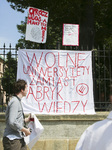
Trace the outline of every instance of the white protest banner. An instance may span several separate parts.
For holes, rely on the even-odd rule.
[[[46,11],[39,9],[31,7],[29,7],[28,16],[26,30],[26,35],[25,40],[27,40],[39,43],[45,43],[46,41],[47,33],[47,29],[48,15],[48,11]]]
[[[77,24],[63,24],[63,45],[70,46],[79,46],[79,25]]]
[[[54,50],[35,50],[31,49],[31,50],[26,49],[24,50],[19,50],[18,55],[18,64],[17,79],[24,79],[27,81],[28,85],[28,92],[26,98],[22,99],[23,108],[25,113],[44,114],[93,114],[95,113],[94,108],[93,91],[92,68],[91,51],[76,51]]]

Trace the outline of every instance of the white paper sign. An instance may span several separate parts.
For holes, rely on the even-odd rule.
[[[63,24],[63,45],[70,46],[79,46],[79,25],[75,24]]]
[[[48,11],[46,11],[39,9],[31,7],[29,7],[28,16],[26,30],[26,36],[25,40],[27,40],[39,43],[45,43],[46,41],[47,33],[47,29],[48,15]]]
[[[28,127],[32,130],[31,135],[24,137],[26,145],[30,148],[28,149],[32,149],[32,148],[38,140],[40,137],[40,136],[42,133],[44,129],[43,127],[35,115],[34,116],[34,122],[31,121],[28,125]]]
[[[18,57],[18,65],[17,78],[24,79],[27,81],[28,85],[28,91],[27,96],[22,99],[23,108],[25,113],[29,113],[31,112],[35,114],[95,114],[94,110],[93,89],[92,68],[91,55],[91,51],[76,51],[54,50],[36,50],[30,49],[32,50],[25,49],[27,50],[19,50]]]

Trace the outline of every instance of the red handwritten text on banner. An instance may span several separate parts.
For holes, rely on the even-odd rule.
[[[28,85],[28,92],[25,100],[23,106],[24,104],[25,110],[28,111],[28,105],[32,111],[37,111],[33,113],[37,113],[62,114],[75,114],[82,113],[80,114],[90,113],[94,113],[93,92],[92,85],[91,56],[91,52],[84,52],[60,51],[62,52],[56,51],[44,50],[32,51],[20,50],[19,55],[19,61],[18,68],[21,65],[21,74],[18,69],[18,79],[19,78],[27,79]],[[25,107],[26,104],[27,107]]]

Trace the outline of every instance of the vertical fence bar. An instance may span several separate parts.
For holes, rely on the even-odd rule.
[[[103,88],[103,91],[105,95],[105,103],[107,103],[107,101],[106,97],[108,96],[107,87],[108,87],[106,83],[108,79],[109,81],[110,79],[110,83],[112,79],[112,66],[111,61],[112,63],[111,54],[111,49],[109,49],[108,53],[105,48],[103,50],[103,54],[102,51],[98,46],[98,49],[97,50],[92,52],[93,68],[93,88],[94,90],[95,104],[99,104],[97,105],[98,109],[97,110],[101,111],[102,109],[101,110],[102,104],[101,106],[102,102],[100,98],[101,94],[101,88]],[[5,63],[7,51],[11,51],[10,52],[14,49],[10,46],[12,45],[10,43],[9,48],[6,48],[5,43],[3,47],[2,46],[3,54],[3,73],[5,70],[5,65],[6,65]],[[108,58],[109,66],[107,68],[109,71],[109,76],[107,79],[106,74],[107,76],[106,71],[106,69],[105,71],[107,64],[106,65],[107,60]],[[18,52],[17,48],[15,48],[15,52],[13,55],[11,52],[11,56],[14,55],[15,55],[15,59],[17,60],[18,55],[17,51]],[[72,47],[69,48],[71,49],[78,50],[84,50],[82,45],[81,48],[82,49],[78,49],[80,48],[76,46],[76,48]],[[104,76],[102,78],[102,74],[101,69],[102,65],[104,65],[104,68],[103,72]],[[58,50],[59,48],[60,50],[60,42],[58,41],[56,46]],[[10,96],[10,88],[12,87],[9,87],[9,95],[5,95],[8,97]],[[42,48],[41,44],[40,46],[40,50]],[[65,51],[67,49],[66,45],[65,47]],[[44,45],[44,49],[46,46],[48,45]],[[10,80],[10,74],[9,76],[9,82]],[[3,104],[2,106],[2,112],[3,110]],[[5,94],[4,91],[3,89],[3,94]],[[104,85],[104,87],[102,87],[100,86]],[[10,69],[10,65],[9,63],[9,67]],[[4,103],[4,101],[1,102]],[[88,51],[88,46],[87,49]],[[108,57],[107,55],[108,54]],[[10,61],[9,62],[10,64]]]
[[[106,77],[106,63],[105,58],[106,60],[105,49],[105,44],[104,47],[104,51],[103,49],[104,53],[104,92],[105,98],[104,96],[106,102],[106,96],[107,98],[106,91],[106,80],[107,82]]]
[[[4,57],[3,62],[3,72],[4,74],[5,66],[5,44],[4,42],[3,51],[3,59]]]
[[[5,70],[5,49],[6,47],[4,42],[3,49],[3,74]],[[4,99],[6,95],[5,96],[5,92],[3,88],[3,93],[2,106],[2,113],[3,111]]]
[[[57,44],[57,49],[60,50],[60,43],[58,39]]]
[[[97,78],[98,82],[98,94],[99,92],[98,97],[98,101],[100,101],[100,93],[101,95],[100,86],[101,81],[100,76],[100,66],[99,68],[100,62],[100,53],[99,55],[100,51],[98,46],[98,80]],[[101,106],[102,105],[98,106],[101,107]]]
[[[11,65],[11,56],[10,56],[10,58],[9,58],[9,71],[10,71],[10,65]],[[11,53],[11,44],[9,45],[9,52],[10,52],[10,55],[12,55],[12,53]],[[11,72],[9,72],[9,82],[10,82],[10,74],[11,74]],[[12,88],[9,86],[9,93],[8,94],[10,96],[10,88]],[[10,85],[10,84],[9,84]]]
[[[109,46],[109,52],[108,57],[109,55],[109,71],[110,83],[111,86],[112,82],[111,84],[112,81],[112,73],[111,68],[112,70],[111,57],[111,50]]]
[[[95,89],[96,83],[95,82],[96,80],[95,75],[96,77],[95,73],[96,73],[95,60],[95,51],[92,51],[92,66],[93,80],[93,88],[94,100],[96,99],[96,95],[95,97],[96,93],[96,87]],[[96,108],[97,106],[94,107]],[[96,102],[94,103],[96,104]]]

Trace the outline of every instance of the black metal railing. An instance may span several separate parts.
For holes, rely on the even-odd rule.
[[[92,57],[93,81],[94,96],[95,106],[95,110],[98,111],[104,111],[108,110],[109,107],[110,109],[110,102],[109,98],[110,92],[110,86],[112,83],[112,50],[110,49],[105,49],[105,46],[103,49],[97,48],[95,49],[94,47],[92,50]],[[18,56],[18,52],[17,48],[12,48],[10,43],[8,49],[5,45],[1,48],[0,49],[0,64],[1,64],[4,66],[2,68],[1,65],[0,65],[1,69],[0,83],[0,111],[4,111],[6,106],[5,107],[5,103],[7,103],[10,97],[11,93],[11,88],[12,88],[10,83],[12,78],[10,75],[10,71],[9,72],[9,77],[8,75],[9,81],[8,79],[9,85],[10,86],[6,88],[10,89],[6,92],[2,85],[3,84],[2,81],[4,73],[7,67],[6,63],[8,58],[8,53],[10,53],[12,58],[16,61],[17,61]],[[56,47],[58,48],[56,49],[61,49],[59,48],[66,50],[81,50],[86,51],[82,49],[84,48],[82,47],[61,47],[59,42],[58,42]],[[10,70],[10,65],[11,65],[9,60],[8,64],[9,70]],[[42,49],[47,47],[43,45]],[[41,45],[39,48],[41,49]],[[88,50],[88,46],[87,49],[85,50]],[[16,76],[15,79],[16,81]],[[12,65],[14,65],[13,63]]]

